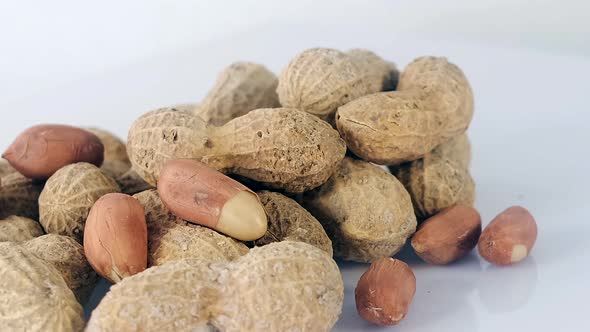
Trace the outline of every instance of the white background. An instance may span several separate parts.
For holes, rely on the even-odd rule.
[[[108,1],[94,2],[68,1],[0,1],[0,151],[21,131],[32,124],[45,122],[101,126],[123,136],[134,119],[154,107],[200,100],[212,85],[218,72],[231,61],[244,60],[262,62],[277,73],[295,54],[308,47],[369,48],[402,67],[418,55],[443,55],[462,67],[472,83],[476,98],[476,114],[469,132],[474,147],[472,169],[477,185],[477,205],[485,224],[502,209],[518,203],[530,209],[539,224],[539,238],[532,255],[520,265],[507,268],[491,267],[474,254],[446,268],[424,265],[407,251],[401,256],[413,266],[417,279],[417,292],[407,319],[390,331],[589,331],[587,302],[590,294],[588,188],[589,145],[590,7],[587,1],[458,1],[256,1]],[[375,330],[359,318],[354,308],[353,288],[367,265],[341,263],[346,287],[346,303],[336,331]]]

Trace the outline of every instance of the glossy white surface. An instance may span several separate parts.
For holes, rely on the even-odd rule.
[[[539,224],[539,238],[530,258],[518,265],[506,268],[492,267],[474,253],[460,262],[442,268],[424,265],[407,249],[401,257],[413,266],[417,279],[417,293],[408,316],[399,326],[388,329],[373,328],[360,319],[354,307],[354,286],[367,265],[340,262],[346,287],[346,304],[335,331],[588,331],[587,300],[590,296],[588,257],[590,229],[588,208],[590,123],[588,90],[590,71],[587,25],[579,18],[588,9],[585,2],[571,1],[571,6],[541,1],[540,5],[525,7],[526,1],[477,2],[459,1],[442,2],[378,1],[362,8],[346,0],[312,7],[308,1],[293,2],[281,9],[265,1],[260,6],[248,1],[233,10],[181,2],[176,7],[149,2],[141,6],[121,5],[117,11],[59,2],[48,4],[2,3],[0,30],[9,36],[0,53],[0,150],[20,131],[35,123],[48,122],[100,126],[124,136],[133,119],[146,111],[159,106],[200,100],[212,84],[218,71],[233,60],[259,61],[278,72],[296,52],[318,45],[342,48],[367,47],[402,66],[421,54],[445,55],[464,69],[472,84],[476,100],[476,114],[469,132],[473,146],[472,172],[477,184],[477,206],[485,223],[509,205],[519,204],[529,208]]]

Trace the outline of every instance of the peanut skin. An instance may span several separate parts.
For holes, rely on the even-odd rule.
[[[448,264],[468,254],[477,244],[481,231],[481,219],[479,213],[474,208],[463,206],[454,206],[444,210],[422,223],[418,230],[414,235],[410,243],[418,256],[428,263],[441,265]]]
[[[237,118],[220,127],[207,126],[203,120],[193,115],[165,108],[147,113],[135,121],[129,133],[127,149],[134,168],[142,178],[152,185],[156,185],[161,170],[165,163],[172,159],[195,159],[225,173],[231,173],[261,182],[270,187],[292,192],[300,192],[317,187],[328,179],[343,158],[346,147],[336,131],[323,121],[307,113],[293,109],[259,109]]]
[[[397,325],[406,316],[410,305],[416,290],[416,279],[413,272],[406,263],[396,259],[386,257],[372,263],[368,270],[362,275],[355,289],[355,298],[357,310],[360,316],[369,322],[383,326]]]
[[[62,167],[77,162],[88,162],[100,167],[104,157],[104,147],[98,137],[88,131],[74,127],[62,125],[40,125],[29,128],[20,134],[4,153],[2,157],[8,160],[15,169],[28,178],[45,180]]]
[[[473,115],[473,95],[469,84],[462,71],[455,65],[440,57],[420,57],[409,64],[401,74],[397,91],[377,93],[358,98],[338,108],[336,116],[336,125],[348,148],[361,158],[379,164],[394,165],[420,158],[437,146],[466,131]]]
[[[89,213],[84,232],[84,251],[89,262],[97,273],[113,282],[118,282],[127,277],[145,270],[147,266],[147,227],[143,208],[138,200],[128,195],[117,193],[112,193],[103,196],[96,202]]]
[[[479,240],[478,249],[481,256],[489,262],[498,265],[508,265],[516,263],[526,258],[530,253],[535,243],[537,236],[537,225],[533,217],[528,210],[519,206],[514,206],[505,210],[493,219],[490,223],[484,230]]]

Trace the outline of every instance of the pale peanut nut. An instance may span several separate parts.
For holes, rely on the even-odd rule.
[[[278,82],[277,77],[265,67],[259,64],[247,62],[236,62],[227,67],[220,73],[214,86],[208,93],[199,106],[194,108],[194,113],[208,123],[217,126],[223,125],[234,118],[241,116],[252,110],[262,108],[272,108],[280,106],[276,90]]]
[[[83,247],[74,239],[70,237],[54,234],[43,235],[22,243],[23,247],[54,267],[60,272],[69,288],[73,291],[78,301],[82,304],[86,302],[93,290],[98,280],[98,276],[87,261]]]
[[[372,263],[368,270],[362,275],[355,289],[355,298],[357,310],[360,316],[371,323],[384,326],[395,325],[405,318],[407,314],[416,290],[416,279],[413,272],[407,264],[397,259],[386,257]]]
[[[258,191],[257,194],[268,216],[268,229],[266,234],[253,243],[259,247],[270,243],[282,241],[301,241],[315,246],[325,251],[331,256],[333,255],[332,243],[325,231],[320,222],[294,200],[279,193],[267,191]]]
[[[338,50],[326,48],[313,48],[304,51],[295,57],[281,73],[277,90],[281,106],[298,109],[322,117],[327,117],[335,112],[338,107],[350,101],[373,92],[371,88],[375,87],[371,82],[370,73],[356,63],[352,57]]]
[[[88,162],[100,167],[104,157],[104,147],[98,137],[88,131],[74,127],[62,125],[39,125],[29,128],[20,134],[2,155],[15,169],[28,178],[45,180],[61,168],[67,165],[79,162]]]
[[[147,266],[147,227],[143,208],[137,199],[125,194],[112,193],[103,196],[96,202],[89,213],[84,232],[84,251],[89,262],[97,273],[115,283],[125,278],[145,270]]]
[[[476,247],[481,231],[481,219],[479,213],[474,208],[465,206],[453,206],[442,211],[422,223],[417,231],[412,238],[411,244],[418,256],[428,263],[441,265],[448,264],[468,254],[472,249]]]
[[[478,249],[481,256],[489,262],[498,265],[508,265],[519,262],[527,257],[530,253],[535,243],[537,236],[537,225],[533,217],[528,210],[519,206],[512,206],[502,212],[492,220],[482,233],[478,245]]]
[[[475,199],[475,183],[469,171],[469,167],[471,150],[469,141],[466,133],[453,138],[439,146],[422,158],[414,161],[402,164],[396,167],[389,167],[392,172],[404,185],[411,196],[417,218],[423,220],[449,207],[456,205],[473,206]]]
[[[211,228],[239,240],[252,241],[261,237],[267,232],[267,215],[257,195],[245,186],[198,161],[186,159],[176,159],[168,162],[161,171],[158,183],[158,192],[162,200],[171,212],[185,220]]]
[[[455,65],[440,57],[420,57],[409,64],[401,74],[397,91],[376,93],[359,98],[339,107],[336,117],[336,126],[350,150],[363,159],[380,164],[393,165],[420,158],[437,146],[466,131],[473,115],[473,95],[469,84],[462,71]]]
[[[29,240],[44,234],[44,232],[39,222],[25,217],[15,216],[14,215],[0,220],[0,242],[20,242]]]
[[[112,133],[102,129],[92,127],[85,129],[98,137],[104,146],[104,160],[101,169],[105,171],[107,174],[115,179],[128,171],[131,167],[131,163],[127,155],[126,148],[126,144],[118,137]]]
[[[357,48],[346,51],[346,54],[352,58],[352,59],[364,72],[369,74],[366,82],[371,85],[370,91],[374,92],[385,91],[390,91],[395,90],[399,77],[399,72],[394,63],[386,61],[370,50]]]
[[[162,168],[168,160],[185,158],[198,160],[217,170],[242,176],[262,183],[270,187],[283,189],[290,192],[300,192],[314,188],[325,182],[334,171],[344,156],[346,148],[338,133],[324,121],[304,112],[292,109],[259,109],[237,118],[220,127],[207,126],[199,117],[167,108],[149,112],[136,120],[130,130],[127,147],[134,168],[145,181],[155,186]]]
[[[42,182],[36,181],[29,179],[17,172],[11,172],[1,177],[0,198],[0,218],[5,218],[14,215],[30,218],[35,220],[39,219],[39,205],[38,201],[44,185]]]
[[[335,262],[322,250],[302,242],[283,241],[252,249],[247,255],[230,262],[211,263],[205,260],[181,260],[150,268],[113,286],[93,312],[87,327],[87,332],[106,331],[161,331],[171,329],[183,331],[331,331],[342,309],[344,289],[341,275]]]
[[[0,326],[3,331],[81,331],[84,327],[84,311],[72,292],[68,287],[58,270],[18,244],[10,242],[2,242],[0,246]]]
[[[402,248],[406,241],[415,231],[417,223],[409,194],[403,186],[393,175],[377,166],[364,161],[346,157],[334,174],[325,184],[315,190],[304,193],[302,205],[321,222],[332,242],[335,256],[347,260],[367,262],[394,255]]]
[[[171,261],[191,259],[198,259],[213,262],[234,260],[248,253],[248,247],[242,243],[206,227],[189,223],[171,214],[161,200],[156,190],[152,189],[133,195],[144,208],[148,232],[148,266],[161,265]]]
[[[94,165],[86,163],[78,163],[63,167],[58,171],[47,181],[39,198],[39,221],[47,233],[52,233],[74,237],[81,244],[84,234],[84,226],[89,212],[93,205],[99,198],[108,193],[119,192],[119,188],[115,181]]]

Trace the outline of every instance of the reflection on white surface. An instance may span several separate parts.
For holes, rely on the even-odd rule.
[[[488,310],[493,313],[503,313],[516,310],[524,306],[528,302],[535,291],[538,279],[537,270],[537,266],[534,257],[529,257],[517,265],[501,267],[490,265],[483,271],[478,287],[478,293],[481,301]]]

